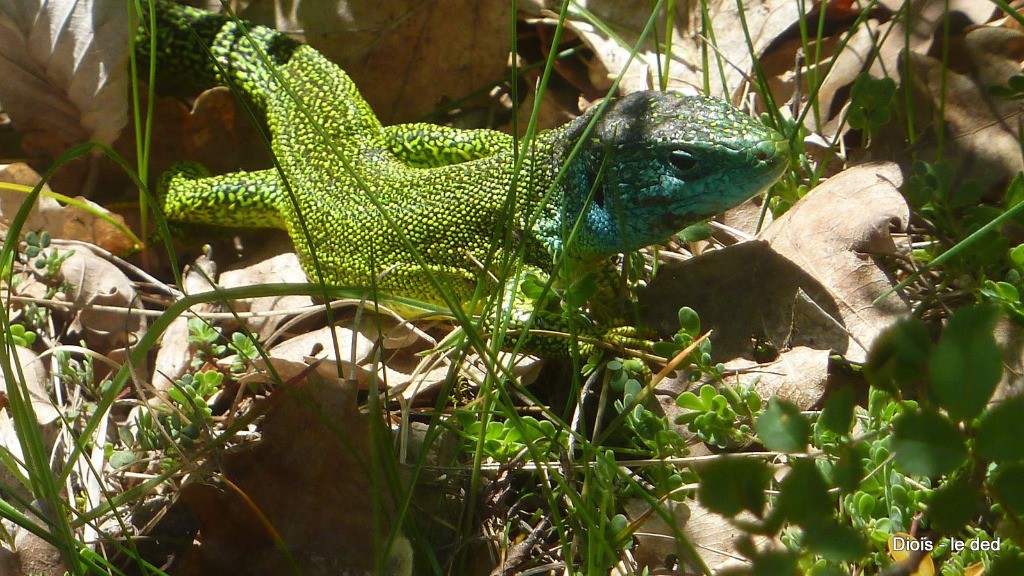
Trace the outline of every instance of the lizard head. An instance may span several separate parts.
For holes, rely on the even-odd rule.
[[[585,131],[594,114],[590,112],[567,125],[561,135],[565,156],[584,137],[578,156],[567,163],[562,188],[561,238],[568,238],[573,226],[578,227],[567,247],[567,254],[584,258],[604,257],[662,242],[683,228],[740,204],[778,180],[789,161],[789,144],[782,135],[719,99],[649,91],[635,93],[613,102],[587,135]]]

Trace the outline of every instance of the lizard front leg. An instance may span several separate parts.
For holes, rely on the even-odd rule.
[[[270,169],[252,172],[239,172],[212,177],[204,166],[196,162],[182,162],[176,164],[161,176],[158,189],[160,204],[166,218],[172,220],[232,227],[255,227],[286,228],[282,212],[287,209],[287,192],[276,169]]]
[[[643,338],[639,329],[624,323],[620,316],[608,314],[614,304],[608,300],[611,288],[596,290],[597,304],[592,303],[585,308],[603,307],[600,323],[593,321],[593,310],[585,311],[582,303],[573,301],[576,295],[556,285],[544,291],[548,276],[534,269],[528,269],[519,282],[509,281],[505,287],[505,311],[501,314],[495,314],[492,321],[507,327],[508,339],[505,344],[506,349],[518,344],[522,351],[549,357],[570,357],[577,354],[585,359],[597,353],[610,352],[617,354],[646,353],[653,351],[653,342]],[[610,279],[611,270],[604,274],[597,274],[598,279]]]
[[[425,123],[410,123],[383,127],[383,134],[388,150],[404,163],[414,168],[431,168],[456,164],[512,151],[514,142],[510,135],[497,131],[484,129],[466,130]]]

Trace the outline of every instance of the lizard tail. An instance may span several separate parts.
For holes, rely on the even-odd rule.
[[[147,61],[152,50],[156,52],[157,68],[194,83],[197,88],[208,88],[218,85],[232,86],[239,90],[262,109],[266,107],[268,89],[276,84],[272,71],[288,62],[300,43],[271,28],[247,24],[226,14],[215,14],[163,0],[141,0],[143,11],[136,34],[136,52],[141,60]],[[156,21],[155,33],[150,27],[152,14]]]

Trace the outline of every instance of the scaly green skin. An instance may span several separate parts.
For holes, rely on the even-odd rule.
[[[164,212],[169,219],[229,226],[265,226],[286,228],[309,276],[335,285],[368,286],[425,302],[440,303],[442,299],[399,235],[368,199],[367,187],[423,258],[462,303],[468,300],[480,278],[487,278],[479,263],[501,261],[490,258],[497,229],[509,226],[529,266],[551,274],[559,256],[574,270],[593,270],[611,256],[665,240],[680,229],[736,205],[770,185],[782,174],[789,156],[784,137],[718,99],[641,91],[610,104],[572,160],[569,155],[594,117],[592,112],[562,127],[542,133],[521,151],[522,162],[517,168],[511,136],[488,130],[467,131],[421,124],[383,127],[346,73],[313,49],[262,26],[247,26],[248,38],[230,18],[160,1],[156,4],[158,70],[175,72],[202,85],[233,84],[267,116],[274,154],[282,169],[210,177],[191,164],[166,174],[162,183]],[[145,57],[150,41],[144,29],[138,38],[140,54]]]

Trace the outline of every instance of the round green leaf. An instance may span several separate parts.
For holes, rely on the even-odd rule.
[[[899,321],[879,335],[868,354],[867,362],[864,368],[865,375],[872,386],[894,393],[899,389],[908,385],[920,383],[926,373],[925,367],[931,350],[931,342],[928,331],[923,322],[919,318],[911,317]]]
[[[831,482],[840,488],[843,493],[851,493],[859,487],[862,479],[865,474],[864,464],[860,456],[851,447],[842,447],[839,460],[835,464],[832,469],[831,478]]]
[[[800,452],[806,449],[811,429],[809,421],[800,412],[799,408],[789,402],[776,397],[771,399],[765,411],[756,421],[755,428],[760,439],[769,449],[781,452]]]
[[[700,319],[696,312],[691,308],[687,307],[683,307],[678,310],[678,318],[681,330],[690,335],[696,337],[700,331]]]
[[[935,349],[929,359],[930,390],[939,404],[946,409],[953,418],[961,421],[970,419],[981,413],[994,391],[1002,375],[1003,365],[999,349],[993,334],[994,325],[998,317],[998,309],[994,306],[974,306],[961,309],[951,316]]]
[[[977,430],[977,448],[980,455],[984,458],[998,462],[1003,462],[1024,460],[1024,407],[1024,396],[1018,395],[995,406],[983,415]]]
[[[1019,552],[1005,554],[995,559],[987,576],[1019,576],[1024,573],[1024,554]]]
[[[819,424],[829,431],[840,435],[849,432],[854,420],[854,394],[851,386],[844,386],[832,392],[826,400],[822,413],[819,419]]]
[[[967,450],[961,433],[948,418],[936,412],[916,411],[901,414],[895,421],[893,441],[895,461],[900,470],[908,474],[927,476],[938,476],[952,471],[963,462],[967,455]]]
[[[689,226],[678,232],[679,240],[683,242],[694,242],[706,239],[710,237],[713,231],[710,225],[704,222]]]
[[[976,486],[964,481],[958,480],[945,483],[934,491],[928,505],[927,510],[932,527],[940,532],[951,533],[956,533],[967,523],[976,512],[981,493]]]
[[[752,576],[796,576],[799,574],[798,567],[798,558],[793,552],[786,550],[770,550],[757,554],[752,560]]]
[[[823,522],[831,517],[834,501],[829,497],[827,484],[812,460],[802,459],[793,463],[791,472],[782,480],[776,506],[783,515],[792,522],[803,527],[811,526]]]
[[[838,562],[856,562],[869,552],[867,546],[858,531],[850,526],[837,524],[831,521],[810,529],[805,529],[805,535],[804,542],[809,548],[827,560]]]
[[[692,392],[688,391],[680,394],[676,401],[677,406],[688,410],[695,411],[704,409],[704,403]]]
[[[833,564],[829,564],[824,561],[819,561],[809,570],[806,576],[847,576],[847,572],[838,566]]]
[[[1014,514],[1024,514],[1024,490],[1020,490],[1024,483],[1024,462],[1015,462],[999,466],[991,481],[990,486],[997,500]]]
[[[750,458],[726,457],[711,462],[700,473],[700,483],[699,496],[701,503],[709,509],[726,516],[734,516],[745,509],[759,517],[763,514],[766,497],[765,492],[768,488],[771,477],[771,470],[764,462]]]

